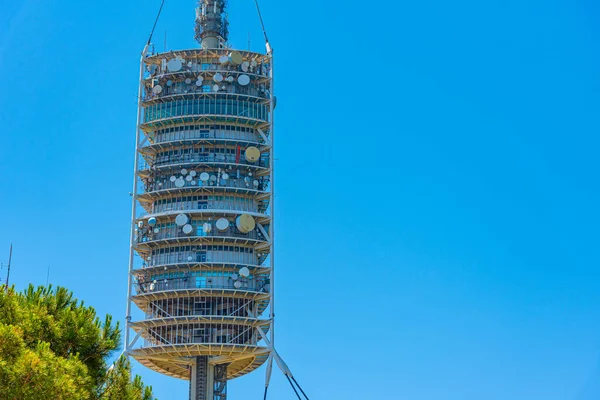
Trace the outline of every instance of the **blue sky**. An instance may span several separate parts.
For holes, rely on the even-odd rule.
[[[313,399],[516,400],[590,400],[600,398],[600,292],[598,148],[600,97],[600,7],[592,0],[430,0],[369,3],[347,0],[289,2],[262,0],[263,15],[276,53],[277,129],[277,235],[278,273],[277,346]],[[0,71],[3,93],[0,97],[0,259],[6,259],[11,240],[15,246],[12,280],[18,287],[45,283],[48,265],[51,283],[68,287],[100,312],[124,319],[138,62],[160,1],[73,1],[5,0],[0,3]],[[193,39],[194,0],[167,0],[154,42],[161,52],[167,30],[167,49],[197,47]],[[245,49],[264,50],[253,1],[230,0],[231,44]],[[187,397],[187,383],[160,376],[136,366],[161,400]],[[229,384],[230,398],[262,398],[263,369]],[[282,375],[275,374],[270,398],[280,400],[295,398]]]

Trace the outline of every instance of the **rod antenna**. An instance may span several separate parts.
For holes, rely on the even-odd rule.
[[[7,270],[6,285],[6,292],[8,292],[9,288],[9,284],[10,274],[11,264],[12,258],[13,246],[11,242],[10,248],[8,264]]]

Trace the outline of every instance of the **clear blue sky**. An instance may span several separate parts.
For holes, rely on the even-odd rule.
[[[599,162],[600,96],[600,6],[593,0],[555,0],[289,1],[262,0],[263,14],[277,57],[277,136],[278,348],[313,399],[508,400],[597,400],[600,396]],[[101,312],[124,318],[138,61],[160,1],[79,1],[3,0],[0,4],[0,139],[0,259],[6,260],[10,241],[15,243],[13,282],[19,287],[45,283],[47,266],[51,265],[50,282],[66,286]],[[168,49],[196,47],[193,37],[194,0],[167,0],[155,41],[162,52],[164,32],[168,31]],[[264,50],[253,1],[230,0],[231,43],[245,49],[250,31],[252,50]],[[162,400],[187,398],[187,384],[137,368]],[[263,369],[229,384],[231,399],[262,399]],[[295,399],[283,376],[275,373],[271,400]]]

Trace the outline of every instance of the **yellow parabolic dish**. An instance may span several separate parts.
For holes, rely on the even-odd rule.
[[[255,225],[256,226],[254,218],[250,215],[246,214],[244,214],[237,217],[236,222],[237,229],[241,231],[239,232],[248,233],[255,229]]]
[[[252,162],[256,162],[260,157],[260,151],[257,147],[251,146],[252,147],[248,147],[245,151],[245,156],[247,161]]]
[[[229,58],[232,63],[236,65],[238,65],[242,63],[243,61],[242,55],[238,52],[237,51],[233,51],[232,53],[231,51]]]

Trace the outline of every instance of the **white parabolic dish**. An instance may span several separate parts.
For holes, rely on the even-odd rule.
[[[170,72],[175,72],[180,71],[182,67],[182,63],[180,59],[176,58],[171,60],[167,63],[167,68],[168,68]]]
[[[177,226],[183,226],[187,224],[189,220],[188,216],[185,214],[179,214],[176,218],[175,223],[176,221]]]
[[[216,225],[217,229],[223,231],[229,228],[229,221],[225,218],[221,218],[217,220]]]
[[[245,86],[249,84],[250,82],[250,77],[247,75],[243,74],[238,77],[238,83],[243,86]]]

